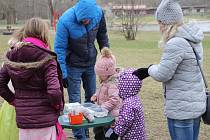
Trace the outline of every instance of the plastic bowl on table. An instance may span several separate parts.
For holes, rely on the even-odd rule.
[[[93,105],[95,104],[92,103],[84,103],[81,105],[87,108],[89,108]]]
[[[108,110],[104,108],[98,107],[92,107],[88,109],[90,109],[90,110],[94,111],[94,116],[97,117],[104,117],[108,115]]]
[[[86,108],[99,107],[95,104],[91,103],[83,103],[82,106]]]
[[[68,115],[65,114],[61,116],[61,117],[64,123],[65,122],[69,123],[69,120]]]

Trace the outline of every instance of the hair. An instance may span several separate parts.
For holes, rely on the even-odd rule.
[[[19,30],[15,31],[13,35],[12,34],[12,38],[13,38],[18,41],[21,41],[23,39],[23,35],[24,27],[21,27]]]
[[[28,20],[27,20],[24,26],[15,32],[14,33],[12,37],[14,40],[21,41],[25,38],[29,37],[33,37],[39,39],[45,43],[46,45],[50,46],[49,35],[49,27],[47,23],[43,20],[40,18],[32,18]]]
[[[162,35],[162,36],[159,42],[159,47],[162,48],[164,47],[168,40],[174,36],[177,31],[178,27],[182,24],[177,23],[172,25],[162,24],[164,25],[164,29]]]

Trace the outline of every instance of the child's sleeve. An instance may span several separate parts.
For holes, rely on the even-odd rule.
[[[57,64],[56,60],[52,59],[54,60],[51,60],[48,64],[47,66],[46,64],[45,75],[45,80],[48,97],[52,106],[56,109],[59,110],[61,109],[63,94],[60,87],[61,86],[59,81],[57,68]]]
[[[118,94],[119,91],[117,87],[115,86],[117,85],[111,85],[108,90],[108,100],[101,105],[101,107],[102,107],[108,110],[109,111],[113,110],[120,102],[120,98]]]
[[[96,89],[96,91],[94,95],[97,96],[99,95],[99,89]]]
[[[12,103],[14,101],[15,97],[11,90],[9,89],[8,84],[10,79],[9,75],[5,66],[3,66],[0,70],[0,96],[5,99],[8,103]]]
[[[115,133],[119,135],[120,137],[124,136],[127,131],[128,130],[129,130],[133,123],[134,117],[135,116],[134,111],[131,106],[127,105],[129,104],[124,104],[121,109],[118,121],[115,123],[115,127],[114,129]]]

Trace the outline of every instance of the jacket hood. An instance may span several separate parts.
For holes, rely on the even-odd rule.
[[[189,40],[195,43],[199,43],[203,40],[204,36],[204,35],[200,28],[198,28],[195,24],[191,23],[187,24],[185,24],[179,27],[177,33],[174,35],[177,37],[181,37]]]
[[[24,47],[30,47],[30,44],[23,43],[23,45],[22,46],[20,42],[19,44],[21,45],[17,47],[17,46],[9,51],[4,57],[3,59],[4,63],[4,65],[8,66],[9,70],[9,72],[12,78],[13,77],[18,78],[20,80],[26,80],[32,76],[34,72],[42,66],[47,62],[53,59],[55,59],[55,56],[49,55],[48,55],[44,58],[40,60],[38,60],[34,62],[17,62],[14,58],[12,61],[11,56],[13,54],[17,54],[19,50],[20,49]],[[34,47],[33,45],[32,47]]]
[[[98,11],[100,10],[97,10],[101,8],[97,5],[96,0],[79,0],[75,6],[74,7],[75,12],[76,16],[78,22],[80,22],[85,19],[93,20],[93,18],[97,17],[99,15]]]
[[[138,94],[140,90],[142,85],[142,81],[138,79],[138,77],[134,75],[131,74],[133,73],[135,69],[130,68],[125,70],[121,72],[120,71],[118,85],[120,99],[121,97],[123,100],[130,97],[134,96]]]

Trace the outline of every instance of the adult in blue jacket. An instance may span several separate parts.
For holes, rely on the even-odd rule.
[[[100,51],[104,47],[109,47],[109,43],[107,34],[106,23],[102,9],[96,4],[96,0],[79,0],[74,6],[66,11],[60,18],[57,24],[57,30],[55,40],[54,49],[57,54],[59,63],[60,63],[63,75],[63,82],[68,91],[69,98],[69,102],[81,102],[80,88],[82,79],[83,86],[85,93],[85,102],[90,102],[91,96],[95,93],[96,87],[96,78],[94,70],[94,66],[96,61],[97,54],[97,50],[94,44],[96,38],[98,43]],[[83,140],[85,138],[85,132],[82,128],[78,130],[73,130],[75,138]]]

